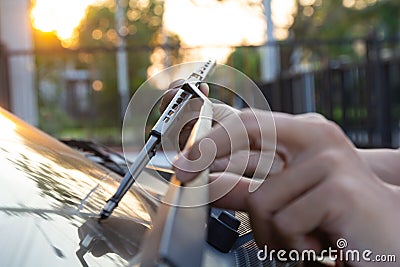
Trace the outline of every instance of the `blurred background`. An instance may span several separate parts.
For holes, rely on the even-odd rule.
[[[337,122],[358,147],[397,147],[399,143],[400,91],[400,1],[392,0],[197,0],[0,0],[0,105],[55,137],[91,139],[112,146],[120,146],[122,117],[129,100],[139,86],[149,77],[165,68],[178,63],[216,58],[219,63],[230,65],[245,73],[257,83],[270,103],[272,110],[294,113],[318,112]]]

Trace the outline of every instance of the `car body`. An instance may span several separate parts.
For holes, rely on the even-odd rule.
[[[135,183],[119,204],[110,218],[102,221],[98,220],[100,211],[119,186],[122,176],[91,161],[82,154],[19,119],[7,111],[0,109],[0,237],[0,266],[141,266],[141,255],[146,254],[142,245],[147,244],[147,250],[158,247],[157,241],[151,240],[151,232],[155,232],[154,220],[161,213],[159,202],[168,189],[168,184],[150,168],[140,175],[141,184]],[[206,242],[207,237],[201,234],[191,236],[200,239],[195,241],[201,260],[196,262],[183,252],[186,248],[182,247],[185,239],[184,232],[176,231],[175,236],[170,235],[170,245],[184,264],[179,266],[210,266],[293,266],[297,263],[280,263],[276,261],[259,261],[256,256],[258,249],[253,239],[248,217],[244,212],[229,212],[241,222],[238,231],[238,238],[228,252],[222,252]],[[204,217],[203,228],[224,211],[211,209],[208,222]],[[166,225],[173,221],[168,214],[160,226]],[[190,230],[190,217],[188,221],[179,222]],[[150,261],[152,265],[158,265],[157,261]]]
[[[22,121],[6,111],[0,110],[0,164],[1,168],[0,175],[0,266],[80,266],[86,264],[97,266],[124,266],[136,255],[145,231],[151,227],[151,199],[142,196],[133,188],[129,191],[111,218],[101,223],[97,223],[97,217],[106,200],[114,193],[119,184],[120,176],[90,161],[80,154],[53,138]],[[97,247],[91,247],[91,253],[77,254],[80,248],[80,244],[87,234],[91,234]]]

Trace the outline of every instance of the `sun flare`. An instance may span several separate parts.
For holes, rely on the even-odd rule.
[[[83,18],[89,5],[99,2],[99,0],[71,0],[67,1],[63,0],[36,0],[31,11],[31,16],[32,24],[34,28],[44,32],[55,32],[60,40],[65,41],[73,37],[74,30]]]
[[[178,35],[181,39],[183,47],[197,47],[198,49],[182,51],[184,61],[202,60],[206,58],[213,57],[223,64],[234,49],[231,46],[248,45],[262,45],[266,39],[266,22],[262,4],[263,0],[227,0],[223,1],[209,0],[164,0],[163,31]],[[75,29],[85,16],[89,5],[111,3],[115,0],[35,0],[31,12],[31,20],[34,28],[44,32],[54,32],[61,41],[63,46],[68,47],[73,46],[76,41]],[[295,11],[295,0],[286,1],[272,0],[272,18],[275,25],[275,36],[279,39],[287,38],[287,28],[292,24]],[[152,74],[163,67],[163,56],[158,60],[151,60],[154,65],[149,70]]]

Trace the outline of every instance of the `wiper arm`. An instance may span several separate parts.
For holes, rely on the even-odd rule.
[[[198,70],[192,73],[175,95],[151,131],[150,136],[144,147],[143,147],[134,163],[131,166],[129,170],[125,175],[119,187],[116,192],[107,202],[100,214],[100,220],[104,219],[109,217],[113,211],[118,205],[120,201],[155,154],[161,143],[162,136],[166,134],[173,125],[175,120],[178,118],[180,113],[192,97],[198,97],[208,100],[200,90],[199,87],[201,83],[207,76],[216,64],[215,60],[209,60]]]

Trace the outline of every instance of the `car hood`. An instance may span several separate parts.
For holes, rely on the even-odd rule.
[[[111,197],[119,185],[118,181],[121,177],[89,161],[83,156],[42,132],[18,119],[4,110],[0,110],[0,198],[0,266],[84,266],[88,265],[105,266],[115,266],[131,264],[135,261],[144,232],[151,227],[151,212],[146,208],[148,200],[134,189],[129,191],[113,214],[111,218],[99,223],[97,217],[106,200]]]

